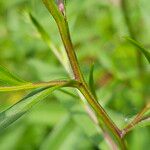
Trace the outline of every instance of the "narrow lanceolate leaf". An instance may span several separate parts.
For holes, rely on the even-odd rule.
[[[15,75],[11,73],[5,68],[0,65],[0,86],[1,84],[8,85],[20,85],[26,83],[28,82],[23,81],[25,80],[20,79]]]
[[[0,113],[0,131],[7,127],[23,115],[33,107],[36,103],[45,98],[53,91],[61,87],[59,86],[55,86],[50,88],[45,88],[38,90],[36,90],[32,92],[25,97],[17,103],[12,106],[6,110]]]
[[[150,64],[150,52],[144,48],[141,44],[134,40],[128,37],[125,38],[131,43],[139,49],[137,50],[140,50],[149,62]]]
[[[32,22],[38,31],[41,36],[41,37],[43,40],[52,51],[59,60],[61,63],[62,61],[61,56],[59,51],[58,50],[52,42],[50,37],[47,32],[46,32],[42,26],[34,16],[30,13],[29,15]]]
[[[89,87],[91,91],[95,98],[96,100],[97,98],[94,84],[94,79],[93,75],[94,69],[94,64],[93,64],[90,69],[89,80]]]

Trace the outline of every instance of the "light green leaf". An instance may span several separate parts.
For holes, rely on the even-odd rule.
[[[60,50],[59,52],[58,50],[52,42],[50,37],[39,22],[38,21],[30,12],[29,15],[32,22],[38,31],[41,36],[41,37],[43,40],[52,51],[59,60],[61,62],[62,62],[62,58],[60,54]]]
[[[31,13],[29,13],[30,18],[32,22],[37,29],[41,36],[44,41],[50,45],[51,43],[50,37],[41,25]]]
[[[60,87],[61,86],[56,86],[49,88],[45,88],[38,90],[36,90],[32,92],[25,97],[17,103],[12,106],[6,110],[0,113],[0,131],[5,128],[7,127],[22,116],[23,115],[33,107],[36,103],[45,98],[52,92]]]
[[[145,49],[141,44],[134,40],[128,37],[125,37],[128,41],[138,48],[138,50],[140,50],[149,62],[150,64],[150,52]]]
[[[21,79],[20,79],[16,76],[8,71],[7,69],[0,65],[0,84],[11,85],[20,85],[26,83],[26,82]]]

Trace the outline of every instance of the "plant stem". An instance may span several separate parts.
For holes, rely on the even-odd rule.
[[[58,8],[54,2],[54,0],[43,0],[43,2],[55,20],[58,26],[61,37],[69,59],[74,76],[75,80],[76,80],[81,84],[78,86],[77,87],[84,96],[88,102],[94,110],[101,120],[102,124],[104,124],[105,125],[107,130],[113,138],[121,148],[123,150],[127,149],[126,148],[123,139],[121,139],[121,132],[119,129],[111,119],[99,103],[95,100],[93,95],[91,93],[85,81],[79,66],[78,62],[73,46],[71,39],[67,21],[65,16],[63,14]]]
[[[57,86],[72,87],[76,87],[78,84],[78,82],[74,80],[58,80],[56,81],[43,82],[35,83],[26,83],[21,85],[11,86],[4,86],[0,87],[0,92],[4,92],[15,91],[24,90],[28,90],[38,88],[48,87]]]
[[[120,146],[123,150],[126,149],[124,141],[121,138],[121,133],[122,135],[121,131],[115,124],[108,115],[101,105],[95,100],[93,96],[90,92],[85,85],[81,85],[79,88],[79,89],[84,96],[88,102],[92,107],[100,118],[102,122],[104,125],[105,126],[106,126],[108,132],[111,133],[117,142],[118,146],[119,144]]]
[[[43,0],[43,2],[54,18],[58,26],[62,40],[64,45],[70,62],[72,69],[75,79],[82,81],[83,77],[80,70],[79,66],[74,50],[70,35],[67,21],[63,14],[59,11],[54,2],[54,0]]]
[[[122,131],[123,135],[124,136],[135,127],[136,123],[137,125],[142,119],[143,121],[143,117],[146,112],[150,110],[150,101],[136,116]]]

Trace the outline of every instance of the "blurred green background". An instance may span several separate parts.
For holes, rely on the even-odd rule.
[[[94,75],[96,91],[99,101],[102,104],[116,124],[122,129],[131,119],[135,115],[141,110],[150,98],[150,68],[146,59],[142,56],[140,66],[138,61],[136,48],[123,38],[126,36],[132,36],[125,21],[124,15],[118,0],[67,0],[67,15],[72,38],[74,45],[80,64],[82,70],[87,80],[89,74],[91,63],[95,65]],[[108,150],[109,148],[104,140],[100,130],[99,132],[86,113],[83,104],[79,98],[68,95],[59,91],[57,91],[43,101],[38,104],[27,114],[1,133],[0,134],[0,150],[98,150],[96,149]],[[18,75],[25,80],[34,82],[68,78],[68,75],[50,50],[43,41],[29,18],[28,13],[31,12],[44,27],[51,37],[54,43],[59,47],[63,46],[55,23],[40,0],[0,0],[0,64],[6,67],[12,72]],[[131,24],[135,38],[143,44],[148,50],[150,47],[150,17],[149,19],[150,4],[149,0],[129,0],[128,13],[130,14]],[[138,127],[126,137],[128,144],[130,150],[144,150],[150,147],[150,127],[142,128]],[[28,92],[18,92],[0,93],[0,112],[15,103]],[[65,89],[77,95],[75,90]]]

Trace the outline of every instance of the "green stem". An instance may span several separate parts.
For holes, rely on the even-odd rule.
[[[7,92],[12,91],[27,90],[39,88],[48,87],[59,86],[72,87],[76,87],[78,84],[78,82],[74,80],[59,80],[57,81],[42,82],[36,83],[26,83],[21,85],[11,86],[4,86],[0,87],[0,92]]]
[[[90,92],[86,86],[87,85],[80,85],[79,89],[84,96],[88,102],[92,107],[95,111],[101,120],[101,121],[103,125],[103,127],[106,126],[105,130],[106,128],[109,134],[110,133],[113,137],[117,143],[122,149],[123,150],[127,149],[126,148],[125,144],[123,140],[122,138],[121,140],[122,134],[121,136],[122,132],[121,131],[115,124],[108,115],[101,105],[95,100],[93,96]]]
[[[126,149],[124,142],[121,138],[121,132],[119,129],[111,119],[99,103],[95,100],[93,95],[91,93],[85,81],[79,66],[78,62],[73,46],[71,39],[67,21],[65,16],[64,15],[58,8],[54,2],[54,0],[43,0],[43,2],[55,20],[58,26],[61,37],[67,53],[72,69],[75,78],[79,83],[80,81],[80,86],[77,86],[77,89],[78,88],[95,111],[101,120],[102,124],[104,124],[109,132],[111,136],[113,136],[117,142],[118,145],[124,150]]]
[[[70,62],[73,72],[75,79],[82,81],[83,77],[80,70],[79,66],[74,50],[70,35],[67,21],[63,14],[59,11],[55,3],[54,4],[54,0],[43,0],[43,2],[55,20],[58,26],[62,40],[64,45]]]
[[[142,120],[145,113],[150,110],[150,101],[136,116],[122,131],[123,135],[124,136],[136,126],[136,124],[137,124]]]

